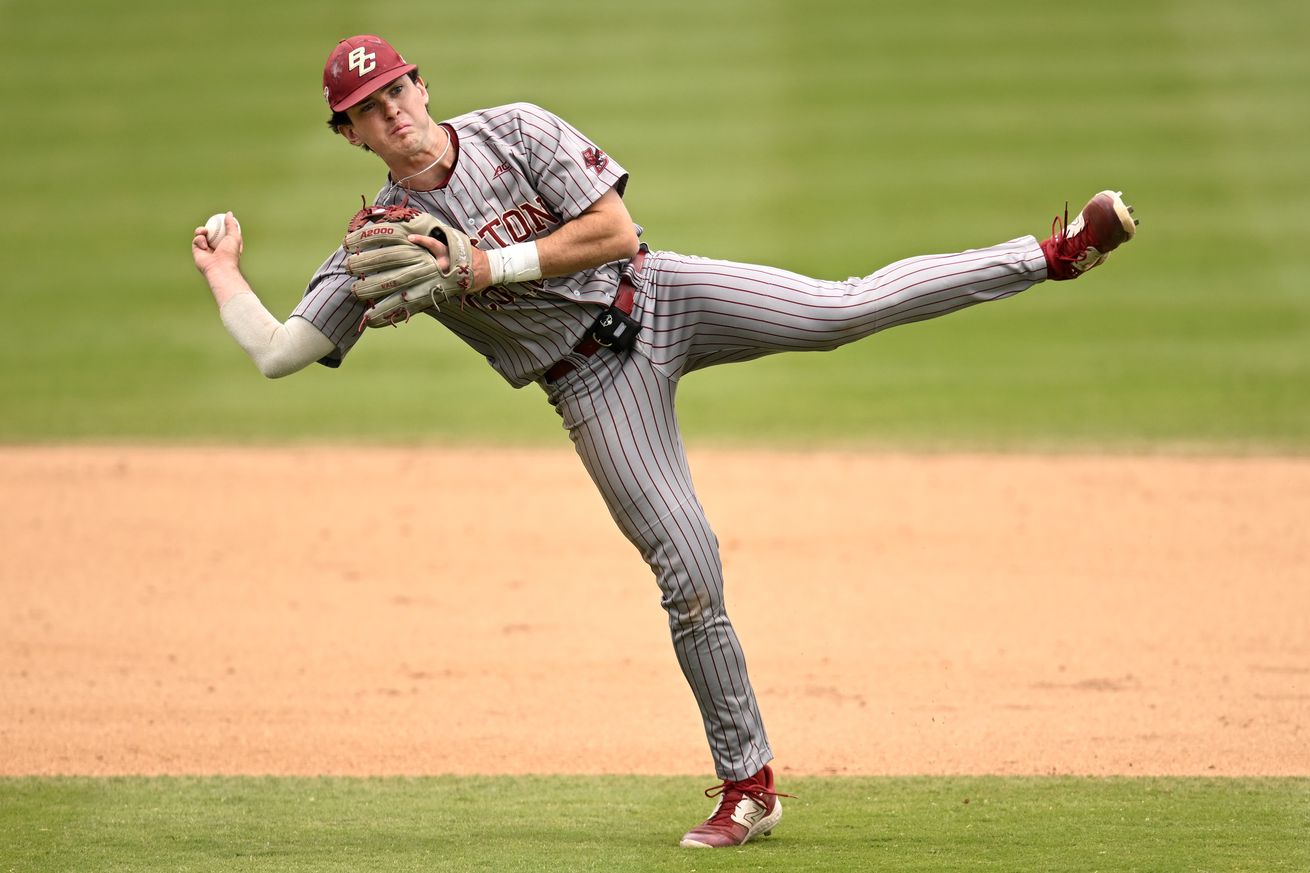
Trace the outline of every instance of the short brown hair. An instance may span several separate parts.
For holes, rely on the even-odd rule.
[[[345,110],[333,111],[326,123],[334,134],[340,134],[340,127],[352,124],[346,111]],[[416,68],[407,74],[411,81],[417,84],[420,80],[418,68]],[[364,150],[371,152],[371,149],[366,145],[360,145]]]

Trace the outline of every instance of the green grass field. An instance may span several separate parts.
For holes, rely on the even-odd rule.
[[[82,1],[52,6],[0,2],[0,44],[10,65],[0,87],[23,120],[8,130],[0,170],[6,262],[3,293],[12,339],[0,347],[0,441],[392,441],[562,444],[557,422],[535,388],[513,393],[477,357],[429,322],[370,337],[338,373],[319,368],[277,384],[264,381],[223,332],[188,254],[189,230],[217,209],[234,208],[247,234],[246,273],[277,315],[286,315],[364,193],[378,189],[381,165],[328,134],[319,90],[322,59],[337,37],[362,30],[388,32],[433,80],[438,117],[514,99],[536,100],[574,120],[633,172],[628,202],[652,247],[773,264],[840,279],[908,255],[983,245],[1026,233],[1045,235],[1055,212],[1110,184],[1127,190],[1144,220],[1140,237],[1097,274],[933,323],[909,326],[830,354],[785,356],[695,375],[682,389],[681,410],[690,441],[946,448],[1304,453],[1310,440],[1310,309],[1303,238],[1310,216],[1310,115],[1296,109],[1310,85],[1310,7],[1298,2],[1105,2],[1088,7],[948,1],[932,8],[853,2],[672,2],[649,8],[491,1],[478,6],[496,36],[437,12],[371,13],[357,3],[229,1],[216,9],[154,1],[110,6]]]
[[[0,442],[431,442],[565,444],[538,390],[510,391],[477,356],[426,323],[369,337],[339,372],[319,368],[276,383],[263,380],[225,334],[187,252],[191,229],[216,210],[235,209],[246,232],[245,271],[272,310],[284,317],[360,202],[379,187],[381,166],[328,134],[319,90],[322,59],[338,37],[367,30],[389,35],[428,75],[438,117],[511,100],[534,100],[575,121],[633,173],[627,201],[652,247],[770,264],[840,279],[903,257],[1047,233],[1052,215],[1108,185],[1127,190],[1143,221],[1139,239],[1088,279],[886,334],[831,354],[779,357],[695,375],[680,392],[688,442],[947,449],[1305,454],[1310,448],[1310,299],[1304,238],[1310,222],[1310,115],[1302,109],[1310,83],[1310,5],[1292,0],[1171,2],[870,4],[847,0],[678,0],[647,6],[490,0],[470,8],[234,0],[213,7],[167,2],[34,4],[0,0],[1,93],[10,114],[0,172],[7,342],[0,344]],[[793,779],[785,826],[765,845],[711,855],[677,852],[675,838],[703,812],[694,779],[434,779],[428,780],[0,779],[0,871],[113,870],[982,870],[1303,871],[1310,868],[1310,784],[1305,780]]]
[[[705,806],[692,800],[701,783],[687,778],[442,778],[424,779],[116,779],[0,780],[0,870],[27,871],[311,871],[515,870],[681,871],[750,870],[807,871],[1152,871],[1299,871],[1310,868],[1310,781],[1285,779],[1113,779],[885,778],[791,779],[785,787],[799,798],[785,802],[784,822],[772,836],[738,849],[709,852],[681,850],[675,842]]]

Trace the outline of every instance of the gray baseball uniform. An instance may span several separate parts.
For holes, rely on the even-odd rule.
[[[543,387],[619,527],[657,575],[678,661],[698,703],[719,778],[740,780],[756,773],[773,757],[738,641],[725,609],[718,543],[693,487],[675,412],[676,387],[683,374],[711,365],[753,359],[775,351],[830,350],[874,332],[1015,294],[1048,276],[1045,258],[1036,238],[1025,237],[988,248],[905,259],[859,279],[822,281],[777,269],[656,251],[630,263],[613,263],[566,277],[489,290],[461,304],[445,303],[433,316],[461,337],[517,388],[535,381]],[[616,162],[570,125],[539,107],[518,104],[462,115],[445,123],[459,150],[449,182],[436,191],[408,193],[410,204],[471,232],[485,249],[537,238],[579,214],[612,187],[623,193],[628,176]],[[340,249],[316,273],[294,315],[306,318],[337,344],[337,351],[322,363],[336,365],[355,342],[365,307],[354,299]],[[625,354],[602,350],[588,357],[572,353],[603,306],[612,300],[622,270],[636,287],[633,315],[643,324],[635,349]],[[544,373],[565,357],[577,366],[549,384]],[[388,184],[377,202],[399,203],[404,193]]]

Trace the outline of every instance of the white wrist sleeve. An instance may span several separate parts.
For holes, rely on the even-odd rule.
[[[509,284],[534,280],[542,278],[538,250],[536,242],[523,242],[499,249],[488,250],[487,254],[490,271],[491,285]]]
[[[255,363],[262,374],[269,378],[278,378],[300,370],[332,352],[336,344],[306,319],[292,316],[285,325],[280,323],[273,317],[254,293],[243,292],[231,297],[220,309],[220,317],[224,326]]]

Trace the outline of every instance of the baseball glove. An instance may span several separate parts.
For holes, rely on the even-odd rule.
[[[347,256],[345,263],[347,271],[358,279],[350,288],[356,299],[371,304],[362,323],[372,327],[394,325],[451,298],[467,294],[473,287],[472,243],[468,236],[431,215],[406,206],[366,206],[351,219],[343,243]],[[444,243],[449,249],[449,264],[444,271],[439,268],[437,258],[428,250],[407,240],[409,234],[430,236]]]

